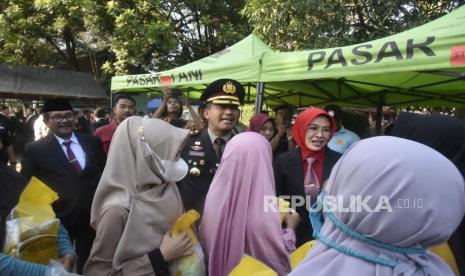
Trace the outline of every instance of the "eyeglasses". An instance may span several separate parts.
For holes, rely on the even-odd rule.
[[[50,119],[56,122],[60,122],[64,119],[67,119],[65,120],[69,121],[74,119],[74,114],[72,113],[67,113],[63,115],[57,114],[56,114],[50,117]]]
[[[310,124],[312,125],[308,126],[307,131],[311,131],[313,133],[320,133],[320,132],[324,135],[330,135],[332,130],[331,129],[330,127],[326,126],[322,126],[320,127],[316,125]]]

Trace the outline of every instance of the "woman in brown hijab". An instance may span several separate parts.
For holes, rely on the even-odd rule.
[[[96,231],[96,238],[84,270],[84,275],[169,275],[167,262],[192,253],[190,239],[185,234],[172,238],[168,233],[183,211],[181,199],[175,183],[187,174],[187,165],[179,156],[188,135],[188,130],[177,128],[164,121],[157,119],[145,120],[139,117],[132,117],[123,121],[118,127],[114,137],[105,168],[94,198],[91,213],[91,225]]]

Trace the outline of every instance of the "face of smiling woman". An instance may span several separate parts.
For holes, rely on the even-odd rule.
[[[313,151],[319,151],[324,148],[327,144],[330,138],[331,134],[331,125],[330,121],[327,117],[323,116],[318,116],[309,124],[306,130],[305,137],[305,144],[307,148]]]

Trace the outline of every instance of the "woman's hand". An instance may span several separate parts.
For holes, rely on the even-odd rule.
[[[289,212],[286,214],[285,219],[286,224],[287,228],[291,228],[295,230],[300,222],[300,215],[294,210],[290,208],[289,207]]]
[[[166,102],[167,104],[169,98],[172,97],[172,93],[170,89],[168,89],[164,91],[163,94],[163,99],[162,104],[165,104],[166,106]]]
[[[193,253],[192,245],[190,237],[185,232],[175,237],[171,236],[170,233],[165,234],[163,238],[162,242],[160,246],[160,250],[166,262],[185,256],[187,256]]]
[[[66,254],[60,259],[59,260],[59,261],[67,271],[72,272],[74,268],[76,259],[76,255],[70,254]]]

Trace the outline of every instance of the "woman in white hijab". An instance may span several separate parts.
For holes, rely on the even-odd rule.
[[[438,152],[422,144],[401,138],[382,136],[359,141],[350,147],[334,166],[323,194],[318,201],[327,207],[324,211],[325,220],[322,226],[318,213],[311,212],[311,220],[317,240],[309,253],[304,260],[290,275],[371,275],[375,276],[400,275],[404,276],[415,275],[454,275],[449,266],[427,248],[446,242],[462,220],[465,210],[465,190],[464,179],[454,164]],[[349,200],[356,201],[355,196],[360,196],[360,203],[350,206],[357,208],[348,209],[340,208],[339,201],[343,200],[344,207],[348,207]]]
[[[177,128],[159,119],[151,119],[145,120],[139,117],[132,117],[125,120],[119,125],[112,141],[107,163],[94,198],[91,214],[91,225],[96,231],[96,238],[84,270],[84,275],[164,275],[169,273],[167,262],[192,253],[190,240],[186,234],[171,238],[169,231],[183,211],[181,199],[175,183],[187,174],[187,165],[179,156],[188,135],[188,130]]]

